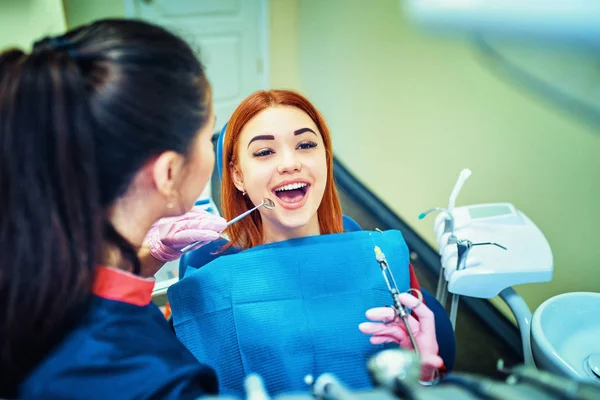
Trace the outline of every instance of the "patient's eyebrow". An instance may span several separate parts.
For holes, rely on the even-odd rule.
[[[298,135],[302,134],[306,132],[311,132],[317,136],[317,135],[312,129],[308,128],[301,128],[295,131],[294,130],[294,135]]]
[[[259,135],[254,137],[249,141],[248,146],[249,147],[252,142],[259,140],[273,140],[275,139],[273,135]]]

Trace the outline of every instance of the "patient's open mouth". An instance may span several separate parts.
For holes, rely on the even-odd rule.
[[[296,182],[276,187],[278,188],[273,189],[273,193],[281,200],[286,203],[297,203],[303,200],[311,184],[304,182]]]

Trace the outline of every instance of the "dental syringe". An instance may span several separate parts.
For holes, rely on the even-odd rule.
[[[417,355],[419,355],[419,350],[408,320],[408,313],[405,307],[400,301],[399,297],[400,293],[390,268],[387,262],[385,255],[378,246],[375,246],[374,251],[375,251],[376,259],[380,267],[388,289],[393,299],[394,303],[393,307],[397,314],[402,319],[414,350]]]

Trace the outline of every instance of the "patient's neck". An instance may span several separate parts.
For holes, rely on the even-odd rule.
[[[320,235],[320,230],[318,217],[316,214],[309,222],[308,224],[293,228],[282,226],[278,224],[273,224],[266,220],[263,220],[263,244],[278,242],[297,238]]]

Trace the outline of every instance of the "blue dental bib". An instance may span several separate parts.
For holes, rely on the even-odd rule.
[[[392,230],[383,232],[363,231],[308,237],[259,246],[235,254],[222,256],[196,270],[190,268],[182,280],[170,287],[168,292],[176,335],[199,361],[216,368],[221,394],[243,395],[243,379],[251,372],[261,375],[271,395],[307,389],[303,379],[308,373],[317,376],[325,372],[333,373],[352,389],[367,389],[372,386],[365,366],[368,358],[384,347],[370,344],[369,337],[358,330],[358,324],[366,321],[365,312],[370,308],[391,304],[392,300],[375,257],[374,247],[379,246],[385,254],[400,291],[409,289],[409,253],[401,232]]]

